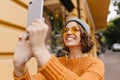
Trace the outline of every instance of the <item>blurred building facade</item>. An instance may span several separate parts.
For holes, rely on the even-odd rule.
[[[30,0],[2,0],[0,3],[1,7],[0,8],[0,66],[0,77],[1,75],[0,80],[13,80],[12,76],[13,74],[13,65],[12,63],[13,53],[17,44],[18,35],[24,33],[26,28],[27,17],[28,1]],[[70,6],[72,5],[66,5],[64,1],[64,0],[45,0],[44,3],[44,5],[45,9],[52,13],[55,17],[60,19],[63,23],[63,25],[66,21],[68,19],[71,17],[76,17],[80,18],[89,24],[91,30],[91,34],[94,41],[94,42],[96,41],[95,38],[94,34],[96,30],[102,29],[106,27],[107,21],[108,10],[109,6],[110,0],[65,0],[68,1],[67,3],[72,3],[73,7]],[[35,59],[34,58],[27,64],[30,65],[30,71],[33,75],[34,74],[37,72],[37,64]],[[49,33],[51,32],[52,28],[49,18],[49,15],[47,15],[44,13],[45,18],[47,19],[46,23],[50,26],[50,30]],[[97,52],[96,43],[92,51],[91,52],[92,54],[90,55],[96,56],[96,50]],[[50,37],[47,38],[50,39]]]

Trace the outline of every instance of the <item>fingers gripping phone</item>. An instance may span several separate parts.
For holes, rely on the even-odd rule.
[[[43,6],[44,0],[33,0],[29,2],[28,13],[27,24],[27,28],[36,18],[41,19],[42,19],[43,13]]]

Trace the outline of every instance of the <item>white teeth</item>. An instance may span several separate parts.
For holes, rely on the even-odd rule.
[[[75,38],[67,38],[67,40],[73,40]]]

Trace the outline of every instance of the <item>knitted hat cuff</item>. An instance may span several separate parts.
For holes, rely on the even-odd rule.
[[[84,30],[90,34],[90,28],[88,24],[81,20],[77,18],[72,18],[68,20],[65,26],[70,22],[74,21],[75,22],[76,22],[81,25],[81,26]]]

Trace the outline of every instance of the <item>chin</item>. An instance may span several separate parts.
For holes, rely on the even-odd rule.
[[[66,44],[67,47],[72,47],[79,46],[77,44]]]

